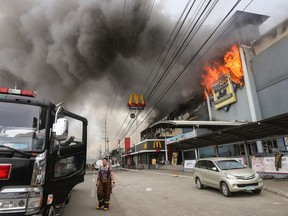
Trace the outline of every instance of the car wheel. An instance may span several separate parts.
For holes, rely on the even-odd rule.
[[[257,190],[252,190],[252,193],[255,194],[260,194],[261,193],[261,189],[255,189]]]
[[[222,182],[221,185],[221,192],[222,192],[224,196],[228,197],[232,195],[227,184],[224,182]]]
[[[197,177],[196,180],[196,185],[198,189],[203,189],[203,186],[200,179]]]

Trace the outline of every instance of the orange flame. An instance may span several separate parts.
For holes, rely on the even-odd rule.
[[[243,73],[242,67],[239,50],[237,46],[238,45],[233,45],[230,50],[226,52],[223,59],[225,63],[218,62],[214,62],[212,66],[208,65],[205,65],[204,68],[205,72],[202,76],[203,80],[202,79],[201,85],[206,89],[211,96],[212,92],[212,86],[215,81],[224,76],[229,76],[233,82],[241,86],[244,86]]]

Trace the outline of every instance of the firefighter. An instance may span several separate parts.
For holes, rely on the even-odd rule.
[[[97,177],[96,185],[97,189],[97,195],[99,204],[96,207],[96,209],[100,209],[103,207],[104,207],[104,211],[107,211],[109,207],[110,196],[112,192],[112,189],[115,185],[115,178],[110,166],[108,164],[108,160],[105,156],[102,160],[102,164],[100,167]]]

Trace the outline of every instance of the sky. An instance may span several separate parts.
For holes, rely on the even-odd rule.
[[[205,21],[203,25],[175,63],[167,76],[153,95],[149,94],[163,69],[157,60],[163,50],[171,32],[188,1],[184,0],[142,0],[139,1],[125,0],[20,0],[7,0],[2,0],[0,10],[0,76],[2,71],[18,78],[24,87],[35,89],[38,93],[39,97],[48,99],[56,103],[64,101],[64,107],[69,110],[87,118],[89,123],[88,130],[88,158],[93,160],[99,157],[99,150],[104,151],[105,124],[106,120],[106,134],[110,141],[110,150],[118,146],[118,138],[123,147],[123,137],[130,136],[133,144],[140,141],[139,135],[149,124],[166,115],[186,100],[202,92],[199,82],[202,73],[191,66],[161,101],[158,105],[154,106],[161,94],[195,52],[205,36],[209,35],[237,1],[233,0],[220,0]],[[242,10],[251,2],[245,11],[271,16],[260,28],[260,32],[264,33],[287,17],[288,5],[288,0],[242,0],[234,10]],[[130,112],[127,106],[129,97],[132,92],[137,93],[141,92],[147,100],[147,107],[139,115],[135,121],[129,117]],[[168,66],[171,53],[163,66]],[[209,2],[197,0],[196,5],[202,2]],[[149,77],[150,71],[155,72]]]
[[[261,30],[264,32],[268,30],[270,26],[280,22],[287,18],[286,13],[287,15],[288,2],[285,0],[273,0],[275,1],[267,0],[254,0],[245,11],[250,12],[266,15],[270,16],[270,18],[266,23],[262,25]],[[184,7],[187,2],[187,0],[157,0],[156,2],[163,5],[163,11],[164,13],[168,13],[176,19],[177,19]],[[225,0],[219,0],[219,11],[224,8],[229,8],[227,7],[234,3],[237,1]],[[251,0],[242,0],[240,4],[239,4],[237,8],[238,10],[242,10]]]

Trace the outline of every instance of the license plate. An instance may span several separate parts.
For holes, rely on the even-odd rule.
[[[244,188],[248,191],[250,191],[255,190],[255,186],[247,186]]]

